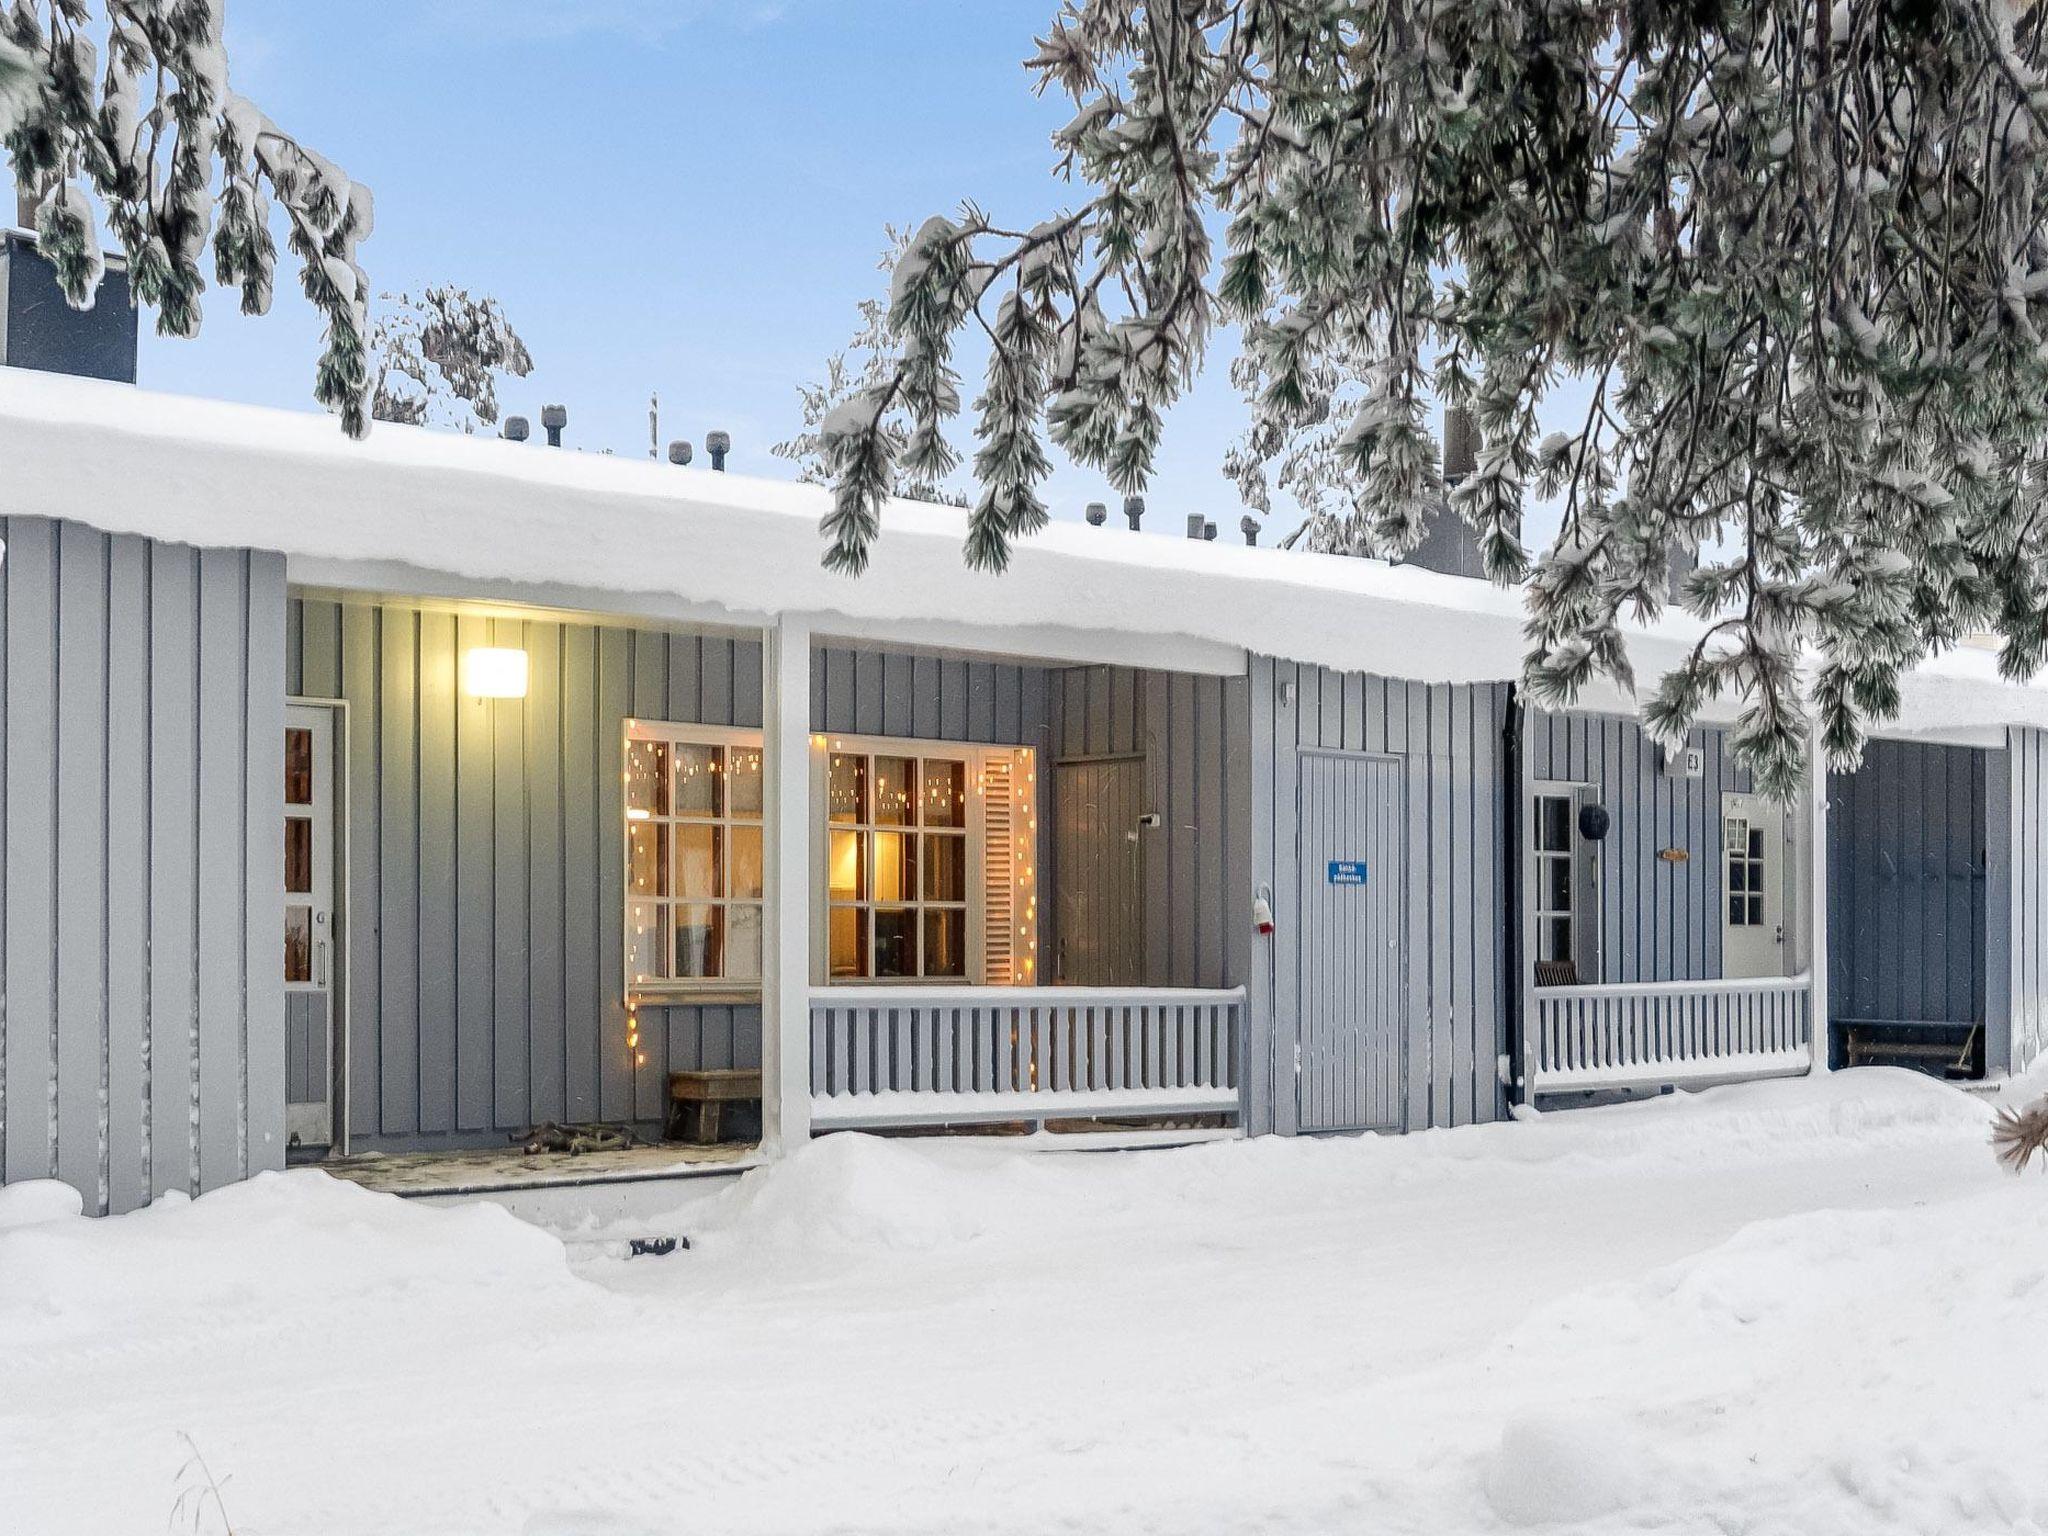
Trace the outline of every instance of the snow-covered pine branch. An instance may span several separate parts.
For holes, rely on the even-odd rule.
[[[1046,439],[1128,491],[1150,475],[1162,411],[1187,385],[1219,320],[1239,326],[1249,425],[1225,465],[1255,507],[1281,488],[1308,510],[1314,548],[1399,553],[1443,514],[1471,523],[1496,580],[1530,579],[1529,681],[1540,698],[1568,702],[1597,674],[1629,682],[1619,623],[1675,601],[1709,622],[1709,635],[1645,708],[1653,727],[1675,734],[1717,695],[1742,702],[1736,743],[1767,791],[1785,793],[1800,779],[1811,706],[1840,762],[1895,705],[1900,669],[1978,629],[1996,628],[2014,676],[2048,657],[2048,180],[2048,82],[2042,71],[2048,8],[2005,0],[1732,0],[1704,9],[1603,0],[1186,0],[1068,0],[1028,66],[1074,107],[1054,146],[1086,200],[1038,228],[1006,231],[974,207],[920,227],[896,265],[888,321],[905,346],[893,370],[860,385],[873,407],[839,419],[829,563],[859,570],[916,422],[920,453],[960,409],[948,362],[956,335],[979,329],[996,352],[976,409],[984,508],[968,558],[995,567],[1030,516],[1034,448]],[[1471,409],[1484,441],[1476,471],[1443,496],[1422,408],[1428,395]],[[1560,498],[1563,530],[1547,550],[1522,546],[1521,506],[1535,492]],[[1594,401],[1574,428],[1538,446],[1563,386]],[[1669,591],[1672,549],[1710,551],[1698,576]],[[1796,658],[1810,646],[1821,661],[1803,689]]]
[[[881,295],[862,299],[856,308],[860,324],[847,346],[828,358],[823,379],[798,385],[803,429],[773,447],[770,452],[796,466],[800,482],[825,486],[834,479],[824,426],[842,408],[884,385],[902,361],[903,351],[889,323],[890,301],[886,287]],[[927,443],[916,443],[910,422],[899,414],[892,428],[903,444],[895,459],[894,495],[966,507],[967,497],[945,481],[959,461],[941,436],[935,434]],[[883,273],[893,273],[910,242],[911,232],[887,225],[887,246],[877,265]]]
[[[466,432],[498,422],[496,379],[500,372],[522,379],[532,371],[532,357],[494,298],[474,298],[467,290],[446,284],[429,286],[416,298],[409,294],[385,294],[371,333],[370,349],[374,360],[373,417],[381,421],[451,425]]]
[[[273,202],[285,221],[287,246],[300,261],[302,288],[327,322],[313,393],[355,437],[367,431],[369,380],[366,354],[368,281],[356,261],[357,245],[372,232],[372,199],[329,160],[294,140],[228,85],[219,0],[16,0],[0,17],[0,129],[15,180],[35,208],[36,234],[70,304],[83,309],[94,301],[103,266],[95,200],[126,259],[133,298],[156,309],[159,334],[186,338],[198,332],[209,242],[215,283],[238,289],[244,314],[266,313],[273,292],[276,249],[270,226]]]

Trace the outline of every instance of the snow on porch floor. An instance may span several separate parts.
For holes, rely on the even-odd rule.
[[[706,1146],[663,1143],[584,1153],[528,1153],[517,1147],[393,1154],[361,1153],[309,1165],[317,1170],[369,1190],[404,1195],[448,1195],[519,1190],[540,1187],[682,1177],[700,1173],[732,1171],[734,1165],[753,1162],[757,1150],[753,1143],[723,1143]]]
[[[718,1190],[678,1183],[672,1219],[697,1245],[664,1259],[570,1258],[558,1240],[486,1204],[432,1209],[303,1170],[103,1222],[51,1214],[47,1185],[0,1192],[0,1528],[56,1536],[166,1530],[191,1438],[213,1470],[240,1536],[503,1532],[535,1536],[713,1533],[1304,1533],[1439,1536],[1518,1529],[1820,1536],[2048,1529],[2048,1181],[2000,1175],[1984,1147],[1988,1105],[1937,1083],[1875,1069],[1404,1139],[1227,1142],[1171,1151],[1052,1158],[997,1145],[837,1136]]]

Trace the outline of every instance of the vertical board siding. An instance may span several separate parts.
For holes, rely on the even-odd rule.
[[[1350,752],[1399,762],[1404,824],[1387,829],[1403,851],[1398,898],[1406,956],[1406,990],[1398,999],[1407,1081],[1392,1088],[1382,1119],[1407,1129],[1498,1119],[1506,1110],[1496,1063],[1505,1049],[1503,916],[1500,898],[1503,686],[1431,686],[1254,656],[1245,704],[1249,814],[1243,850],[1253,890],[1269,890],[1277,931],[1250,952],[1249,1129],[1293,1133],[1303,1124],[1296,1063],[1303,1010],[1329,1000],[1302,996],[1330,967],[1315,963],[1317,939],[1302,930],[1304,883],[1327,875],[1301,863],[1301,759],[1305,752]]]
[[[1529,710],[1524,718],[1524,778],[1587,784],[1610,816],[1609,835],[1597,846],[1599,973],[1585,980],[1612,983],[1713,979],[1721,975],[1720,848],[1722,795],[1750,791],[1749,773],[1734,760],[1725,730],[1697,728],[1687,740],[1704,751],[1704,772],[1697,780],[1665,774],[1658,748],[1635,720],[1624,717]],[[1683,862],[1666,861],[1658,855],[1668,847],[1686,852]]]
[[[1247,680],[1095,665],[1050,672],[1053,759],[1070,764],[1114,758],[1142,758],[1148,811],[1158,814],[1161,825],[1141,831],[1142,974],[1121,979],[1129,984],[1215,988],[1244,984],[1252,962],[1249,928],[1252,807]],[[1046,864],[1055,893],[1064,876],[1056,863]],[[1061,905],[1056,899],[1043,907],[1056,917]],[[1048,924],[1048,939],[1056,945],[1059,935]]]
[[[1854,773],[1830,775],[1828,794],[1829,1013],[1840,1021],[1973,1024],[1985,1019],[1989,754],[1981,749],[1919,742],[1872,740]]]
[[[2044,879],[2043,845],[2048,841],[2048,732],[2027,728],[2011,728],[2005,749],[1987,754],[1985,766],[1987,840],[1986,1061],[1989,1072],[2023,1073],[2048,1050],[2048,879]]]
[[[282,953],[280,861],[285,588],[282,558],[243,551],[190,549],[33,517],[0,521],[8,555],[0,574],[0,904],[0,1179],[64,1178],[94,1211],[128,1211],[171,1189],[191,1195],[282,1164],[285,1049],[281,989],[270,985]]]
[[[627,717],[743,727],[759,723],[759,644],[751,640],[526,619],[459,616],[404,604],[293,598],[281,658],[297,658],[296,691],[348,703],[347,1023],[350,1145],[367,1150],[495,1145],[543,1119],[660,1121],[669,1070],[759,1062],[758,1008],[722,1005],[641,1009],[641,1066],[627,1049],[622,987],[621,738]],[[460,691],[460,654],[477,644],[522,648],[529,654],[529,692],[524,700],[475,700]]]

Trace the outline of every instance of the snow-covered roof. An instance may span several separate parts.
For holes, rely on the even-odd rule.
[[[869,572],[855,580],[824,571],[817,525],[828,498],[818,487],[385,424],[355,443],[326,416],[231,404],[0,367],[0,511],[71,518],[105,529],[203,545],[282,551],[296,580],[347,569],[400,569],[420,596],[546,591],[615,594],[622,614],[650,594],[744,622],[802,614],[824,633],[879,637],[916,630],[982,636],[989,651],[1047,651],[1046,635],[1088,636],[1158,662],[1180,645],[1213,658],[1232,649],[1430,682],[1485,682],[1516,677],[1524,648],[1519,594],[1417,568],[1059,522],[1021,546],[1003,576],[968,571],[960,559],[964,512],[923,503],[891,502]],[[1954,736],[2014,724],[2048,726],[2048,689],[1999,681],[1993,654],[1965,649],[1928,662],[1908,683],[1900,731]],[[1698,628],[1675,614],[1629,635],[1639,676],[1651,677],[1678,659]],[[1588,708],[1628,708],[1611,691],[1584,701]]]

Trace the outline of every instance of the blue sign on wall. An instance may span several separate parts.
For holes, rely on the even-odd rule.
[[[1328,883],[1335,885],[1363,885],[1367,883],[1367,864],[1364,860],[1350,861],[1331,860],[1328,864],[1327,875]]]

